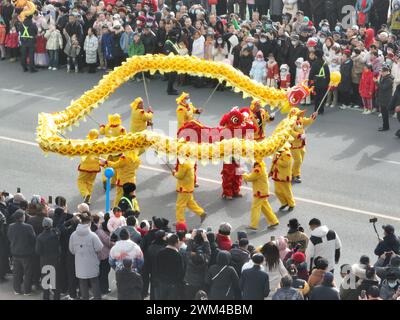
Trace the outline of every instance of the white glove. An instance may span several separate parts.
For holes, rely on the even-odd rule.
[[[270,114],[271,121],[272,120],[276,119],[275,118],[276,112],[274,112]]]
[[[302,134],[301,134],[300,138],[301,140],[305,140],[306,138],[306,134],[304,133]]]
[[[245,168],[241,167],[237,169],[236,172],[237,175],[242,175],[247,173],[247,170]]]
[[[148,107],[148,112],[154,113],[153,112],[153,110],[151,106]]]

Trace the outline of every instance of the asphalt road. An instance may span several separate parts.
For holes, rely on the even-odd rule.
[[[400,225],[399,197],[400,139],[393,136],[399,125],[396,119],[390,119],[392,130],[384,133],[376,132],[382,121],[375,115],[361,115],[359,111],[333,109],[329,108],[307,132],[307,154],[302,170],[303,184],[293,186],[297,204],[295,211],[289,214],[279,214],[280,226],[274,230],[267,230],[265,221],[261,221],[259,232],[250,235],[251,242],[256,245],[264,244],[273,235],[286,235],[288,219],[295,217],[308,229],[307,222],[315,216],[338,233],[343,243],[341,263],[355,263],[362,254],[368,254],[374,261],[373,253],[377,240],[369,220],[373,216],[379,216],[378,225],[392,223],[397,229]],[[76,186],[78,158],[71,159],[53,154],[45,155],[35,144],[35,133],[38,112],[52,112],[64,109],[69,103],[98,82],[102,74],[67,74],[65,70],[53,71],[42,70],[35,74],[23,73],[19,65],[0,62],[0,134],[1,188],[14,193],[19,186],[27,197],[36,194],[47,196],[64,195],[69,201],[70,211],[74,211],[81,199]],[[220,175],[221,165],[209,165],[198,169],[200,188],[196,189],[195,197],[210,215],[202,226],[210,226],[215,230],[223,220],[232,224],[234,236],[248,224],[251,201],[251,194],[248,189],[244,190],[245,198],[231,202],[223,201],[220,197]],[[149,219],[154,215],[163,216],[173,222],[175,215],[175,180],[150,150],[143,159],[143,167],[138,173],[138,198],[141,208],[141,217]],[[155,112],[154,129],[162,130],[171,136],[175,135],[175,97],[166,95],[166,82],[155,80],[148,85],[151,104]],[[129,128],[130,102],[140,95],[146,100],[143,83],[128,82],[91,115],[96,121],[104,123],[109,113],[120,113],[127,128]],[[201,119],[206,125],[217,126],[221,115],[232,107],[248,105],[249,100],[244,101],[240,95],[226,91],[216,92],[206,107]],[[213,88],[196,89],[189,86],[177,89],[191,93],[193,104],[202,107]],[[92,210],[104,210],[105,196],[98,176],[94,192]],[[98,126],[89,118],[85,123],[66,132],[67,137],[84,137],[90,129]],[[0,285],[0,299],[21,298],[12,296],[10,283]],[[187,214],[189,227],[199,227],[199,219],[192,214]],[[276,210],[280,205],[273,196],[270,203]],[[269,132],[283,116],[279,115],[274,125],[268,128]]]

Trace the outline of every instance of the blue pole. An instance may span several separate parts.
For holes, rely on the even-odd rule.
[[[115,174],[113,168],[107,168],[104,173],[107,180],[106,181],[106,206],[105,213],[111,212],[110,211],[110,197],[111,183],[111,179]]]

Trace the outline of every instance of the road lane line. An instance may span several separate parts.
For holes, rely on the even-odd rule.
[[[33,93],[22,91],[12,89],[2,88],[2,91],[12,93],[28,96],[37,97],[43,99],[45,99],[55,101],[62,101],[60,100],[62,99],[53,97],[42,95],[41,95]]]
[[[295,197],[295,200],[302,202],[319,206],[341,210],[359,214],[381,218],[389,220],[396,221],[400,222],[400,217],[396,217],[383,214],[354,208],[338,205],[320,201],[299,197]],[[33,142],[1,136],[0,135],[0,140],[19,143],[22,144],[34,146],[38,147],[38,144]],[[169,170],[143,165],[139,166],[143,169],[155,172],[171,174]],[[201,177],[196,178],[200,181],[208,182],[214,184],[221,185],[221,181]],[[242,190],[251,191],[253,189],[247,186],[242,186]],[[271,195],[275,195],[272,192]]]
[[[0,139],[3,140],[11,142],[14,142],[22,144],[35,146],[38,147],[38,143],[36,143],[24,140],[16,139],[3,136],[0,136]]]
[[[396,161],[383,159],[379,158],[372,158],[372,160],[380,162],[388,163],[393,164],[400,165],[400,162]]]

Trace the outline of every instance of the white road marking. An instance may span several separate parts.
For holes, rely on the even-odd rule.
[[[38,147],[38,144],[36,143],[24,140],[16,139],[3,136],[0,136],[0,140],[6,140],[4,141],[14,142],[27,145],[30,145]]]
[[[1,90],[5,92],[13,93],[21,95],[36,97],[43,99],[45,99],[55,101],[59,101],[62,99],[53,97],[42,95],[41,95],[33,93],[22,91],[12,89],[2,88]]]
[[[319,206],[341,210],[359,214],[381,218],[389,220],[396,221],[400,222],[400,217],[397,217],[369,211],[348,207],[329,203],[300,197],[295,197],[295,200],[301,202],[312,204]],[[0,135],[0,140],[18,143],[37,147],[39,145],[33,142],[1,136]],[[166,173],[170,174],[169,170],[162,169],[144,165],[139,166],[143,169],[155,172]],[[202,177],[197,177],[198,180],[214,184],[221,185],[221,181],[216,180]],[[252,188],[246,186],[242,186],[242,190],[252,191]],[[275,195],[272,192],[271,195]]]
[[[396,161],[383,159],[379,158],[371,158],[372,160],[380,162],[388,163],[393,164],[400,165],[400,162]]]

